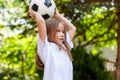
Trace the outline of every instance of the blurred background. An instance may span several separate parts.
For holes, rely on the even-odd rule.
[[[73,39],[74,44],[74,48],[72,50],[74,71],[74,80],[114,80],[114,76],[115,66],[118,49],[117,44],[118,40],[117,37],[119,33],[117,32],[119,28],[118,27],[118,17],[116,13],[117,13],[118,7],[116,3],[118,1],[116,0],[67,0],[55,0],[55,2],[59,11],[75,25],[77,29],[74,40]],[[37,27],[34,21],[30,18],[28,11],[29,1],[31,0],[0,0],[0,80],[42,80],[43,72],[43,71],[37,69],[35,65],[35,49],[37,42],[37,38],[36,36],[38,32]]]

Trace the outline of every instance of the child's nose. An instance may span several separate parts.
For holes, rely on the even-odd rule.
[[[64,37],[64,33],[61,33],[61,36]]]

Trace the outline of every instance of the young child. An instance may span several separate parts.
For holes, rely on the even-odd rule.
[[[75,26],[71,23],[63,16],[56,10],[56,11],[53,18],[49,18],[49,19],[45,21],[42,16],[38,13],[30,9],[30,15],[34,20],[35,18],[38,28],[38,39],[37,52],[39,57],[43,63],[44,65],[44,73],[43,80],[73,80],[73,72],[72,57],[70,51],[73,46],[72,40],[74,36],[76,30]]]

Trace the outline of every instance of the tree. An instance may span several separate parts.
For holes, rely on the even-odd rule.
[[[118,20],[117,18],[118,22],[118,28],[117,35],[118,33],[117,42],[118,47],[117,48],[117,52],[116,65],[115,76],[115,80],[120,80],[120,1],[119,0],[115,0],[117,1],[117,12]]]
[[[117,20],[118,24],[117,35],[117,40],[116,38],[117,42],[117,47],[118,45],[117,49],[117,53],[116,64],[115,76],[115,80],[120,80],[120,1],[118,0],[113,0],[113,4],[115,4],[117,9],[116,8],[117,12],[116,10],[117,16],[118,17]],[[101,2],[99,3],[103,2],[104,3],[111,2],[111,0],[91,0],[93,1],[87,0],[83,0],[85,1],[84,4],[88,4],[94,2]],[[83,3],[77,0],[70,0],[76,3],[83,4]],[[112,24],[116,24],[114,23],[116,22],[112,23]]]

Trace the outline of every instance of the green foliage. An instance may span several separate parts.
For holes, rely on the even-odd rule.
[[[57,7],[62,14],[63,14],[76,26],[77,30],[74,40],[75,47],[72,52],[73,53],[74,61],[74,80],[112,80],[112,78],[111,74],[107,71],[106,71],[104,63],[104,59],[100,57],[101,52],[100,54],[99,52],[101,48],[106,46],[111,47],[114,45],[116,45],[116,41],[117,33],[116,34],[118,24],[116,22],[117,17],[116,16],[116,11],[115,7],[107,3],[107,4],[94,3],[90,4],[81,5],[75,2],[78,0],[55,0]],[[35,64],[35,48],[37,43],[36,39],[37,29],[35,22],[31,19],[28,13],[28,0],[0,0],[0,57],[0,80],[42,80],[43,72],[36,69]],[[85,49],[84,48],[89,45],[93,45],[94,46],[90,53],[87,53]]]
[[[72,50],[74,61],[73,60],[74,66],[74,80],[113,80],[113,76],[112,76],[111,72],[107,71],[105,67],[105,59],[104,59],[101,57],[100,56],[101,52],[97,53],[99,54],[93,55],[91,53],[87,53],[85,49],[84,48],[80,48],[78,47]]]
[[[2,40],[3,44],[2,42],[3,46],[2,44],[0,52],[1,60],[0,58],[1,65],[3,65],[3,67],[2,67],[1,66],[1,70],[4,70],[0,73],[2,74],[6,74],[5,75],[1,75],[1,79],[8,78],[8,79],[11,78],[16,78],[20,79],[22,78],[24,79],[25,74],[27,79],[28,76],[28,79],[34,79],[36,77],[37,79],[38,75],[36,72],[35,61],[34,57],[35,59],[35,52],[36,42],[36,38],[32,36],[27,37],[23,37],[23,35],[14,35],[16,36],[9,37]],[[3,68],[4,67],[4,69],[2,69]]]
[[[116,32],[118,28],[117,25],[118,27],[117,21],[116,10],[115,6],[113,6],[110,4],[95,3],[89,4],[81,5],[78,3],[74,3],[74,1],[76,1],[77,0],[72,0],[73,2],[64,2],[64,0],[62,0],[60,1],[65,3],[63,5],[62,2],[60,7],[59,7],[61,12],[63,13],[64,11],[64,15],[69,19],[70,19],[73,24],[76,25],[77,29],[77,30],[76,34],[75,39],[74,41],[76,46],[86,47],[88,45],[94,45],[96,49],[97,52],[99,47],[99,49],[106,46],[112,47],[112,46],[117,44],[116,42],[117,32]]]

